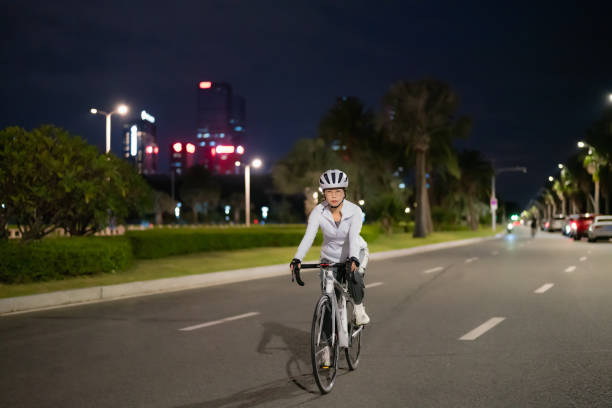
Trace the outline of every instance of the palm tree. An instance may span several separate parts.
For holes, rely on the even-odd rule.
[[[563,182],[559,180],[555,180],[555,181],[552,187],[553,190],[557,195],[561,202],[561,215],[565,216],[566,214],[566,199],[565,190],[563,184]]]
[[[325,142],[321,138],[311,139],[305,138],[297,141],[291,151],[282,159],[278,161],[272,170],[273,181],[277,189],[284,194],[304,194],[305,213],[307,217],[311,210],[316,206],[318,194],[316,188],[318,185],[321,174],[326,170],[332,168],[342,168],[343,164],[337,154],[326,146]]]
[[[569,185],[571,189],[570,198],[573,209],[572,213],[578,213],[582,211],[589,211],[590,204],[594,204],[594,197],[590,194],[592,181],[592,176],[590,176],[584,166],[584,160],[580,158],[578,152],[569,157],[566,165],[571,182]],[[584,201],[584,205],[579,204]]]
[[[386,195],[401,195],[397,187],[401,181],[393,174],[399,165],[398,157],[395,147],[390,144],[375,127],[373,114],[357,97],[343,97],[338,99],[329,111],[324,115],[319,124],[319,136],[332,151],[336,152],[343,162],[342,167],[351,178],[351,188],[349,193],[355,201],[362,200],[371,203]]]
[[[415,157],[416,199],[417,204],[415,218],[414,237],[424,237],[433,231],[426,176],[428,165],[428,155],[432,145],[443,146],[450,146],[453,139],[462,134],[467,134],[469,127],[469,120],[462,118],[458,120],[455,117],[458,103],[456,95],[448,85],[440,81],[427,79],[414,82],[401,81],[394,84],[384,98],[381,124],[387,132],[390,139],[404,155],[406,159],[413,153]]]
[[[554,198],[554,196],[550,190],[546,189],[545,188],[542,194],[542,195],[546,204],[547,212],[547,216],[546,214],[547,219],[551,219],[554,215],[556,212],[556,202]]]
[[[479,201],[486,201],[490,193],[490,182],[493,172],[493,168],[490,162],[483,157],[480,151],[474,150],[467,150],[462,152],[458,156],[458,161],[461,174],[459,181],[460,193],[467,205],[467,220],[468,224],[472,230],[477,230],[479,225],[479,214],[477,213],[475,204]]]
[[[591,175],[595,186],[594,197],[592,198],[593,202],[594,213],[599,215],[600,187],[600,174],[602,167],[607,166],[607,162],[602,155],[599,154],[594,148],[589,150],[589,154],[584,157],[583,164],[588,173]]]

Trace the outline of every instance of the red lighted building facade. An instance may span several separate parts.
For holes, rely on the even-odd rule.
[[[174,142],[169,145],[170,169],[179,175],[183,174],[185,170],[195,165],[200,165],[217,174],[238,174],[240,169],[236,162],[241,162],[245,150],[243,146],[225,145],[217,145],[209,148],[198,146],[189,142]]]

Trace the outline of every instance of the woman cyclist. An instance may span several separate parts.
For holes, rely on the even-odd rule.
[[[304,257],[310,248],[320,226],[324,238],[321,250],[321,262],[339,263],[351,259],[351,279],[347,279],[349,292],[355,303],[355,319],[357,325],[364,325],[370,323],[370,318],[366,313],[363,303],[364,289],[362,268],[356,273],[360,265],[360,255],[367,261],[367,244],[360,236],[363,214],[360,207],[344,198],[348,185],[348,176],[340,170],[328,170],[321,175],[319,182],[326,200],[317,205],[310,214],[306,232],[290,265],[292,272],[295,266],[299,267]],[[325,277],[322,273],[321,278]]]

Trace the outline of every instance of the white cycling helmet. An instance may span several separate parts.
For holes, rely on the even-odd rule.
[[[320,188],[323,190],[327,189],[346,188],[348,187],[348,176],[344,172],[340,170],[335,169],[333,170],[328,170],[323,173],[320,178]]]

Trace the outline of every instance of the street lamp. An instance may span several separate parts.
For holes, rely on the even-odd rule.
[[[555,179],[551,176],[549,176],[548,179],[549,182],[553,182],[554,180]]]
[[[121,104],[113,111],[109,113],[99,110],[95,108],[91,108],[90,111],[91,114],[98,114],[106,116],[106,153],[109,153],[111,148],[111,129],[110,131],[111,123],[111,116],[116,113],[121,115],[125,115],[129,110],[127,106],[123,104]]]
[[[577,145],[579,148],[583,148],[587,145],[582,141],[578,141],[577,144]]]
[[[559,169],[563,169],[565,166],[563,164],[559,163],[558,166]]]
[[[250,164],[246,164],[244,172],[245,192],[245,223],[246,227],[250,227],[250,167],[258,168],[261,167],[262,163],[261,159],[255,158]],[[236,168],[242,164],[238,161],[236,161],[235,164]]]

